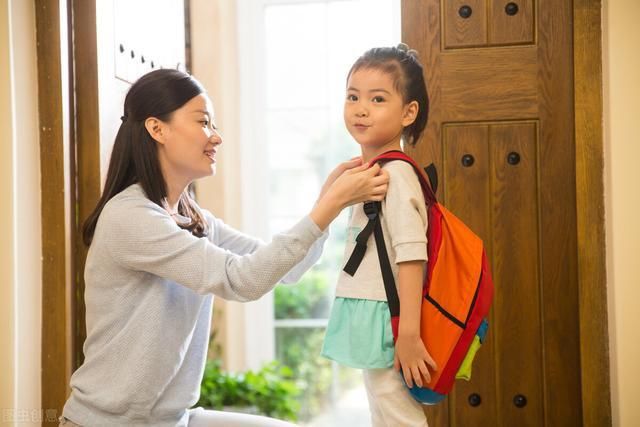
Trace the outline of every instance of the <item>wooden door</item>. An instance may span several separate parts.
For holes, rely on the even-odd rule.
[[[78,227],[75,258],[77,287],[74,293],[74,351],[73,370],[79,367],[84,360],[82,350],[86,334],[84,298],[84,267],[88,248],[81,241],[81,226],[96,206],[106,175],[112,146],[121,122],[123,111],[124,98],[131,84],[144,74],[159,68],[176,68],[185,70],[188,59],[188,24],[186,20],[189,0],[138,0],[134,2],[123,0],[73,0],[73,15],[75,79],[76,113],[76,158]]]
[[[423,139],[410,154],[424,165],[434,161],[441,177],[440,200],[474,229],[484,240],[492,266],[496,290],[488,337],[475,362],[471,382],[458,381],[445,403],[427,410],[430,426],[553,426],[582,424],[577,264],[575,154],[573,97],[572,2],[567,0],[515,0],[404,0],[402,8],[403,40],[419,52],[425,70],[431,103],[430,121]]]

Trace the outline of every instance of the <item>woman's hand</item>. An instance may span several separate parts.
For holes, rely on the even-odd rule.
[[[383,200],[387,192],[389,177],[388,172],[376,164],[369,168],[367,163],[345,170],[338,176],[334,180],[329,186],[321,198],[327,196],[334,197],[341,206],[341,210],[345,207],[358,203],[366,201],[379,201]]]
[[[377,164],[369,168],[367,163],[361,164],[362,160],[356,159],[342,163],[330,174],[322,188],[320,197],[310,214],[312,219],[323,231],[342,209],[353,204],[366,201],[380,201],[384,199],[387,190],[389,178],[389,174]]]
[[[353,158],[348,161],[343,162],[336,166],[334,170],[329,174],[324,183],[321,189],[320,195],[318,196],[318,200],[320,200],[330,187],[336,180],[340,176],[346,171],[362,165],[363,165],[362,157],[358,156]]]
[[[397,371],[401,369],[407,384],[412,389],[414,382],[419,388],[427,384],[422,381],[430,382],[431,378],[427,365],[428,365],[435,371],[437,368],[435,362],[427,351],[422,340],[419,335],[405,335],[399,334],[396,344],[396,350],[394,360],[394,366]]]

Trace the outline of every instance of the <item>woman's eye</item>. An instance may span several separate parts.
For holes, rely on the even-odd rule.
[[[347,100],[352,101],[356,101],[358,100],[357,96],[352,94],[348,94],[347,96]]]
[[[372,100],[374,103],[378,103],[383,102],[386,100],[381,96],[377,96],[372,99]]]
[[[199,122],[204,126],[208,126],[209,125],[209,121],[205,120],[203,120]]]

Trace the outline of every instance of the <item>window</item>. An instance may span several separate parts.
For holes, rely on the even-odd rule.
[[[286,1],[246,0],[239,3],[238,15],[240,36],[242,133],[243,158],[248,160],[244,171],[245,223],[253,227],[250,231],[266,238],[289,227],[309,212],[328,173],[340,162],[359,154],[359,148],[345,130],[342,115],[347,71],[357,57],[370,47],[396,45],[400,38],[399,0],[328,0],[324,1],[292,0]],[[263,354],[265,360],[273,356],[292,367],[302,388],[300,422],[315,426],[346,425],[340,418],[347,416],[351,426],[356,418],[368,425],[368,409],[359,371],[341,367],[319,356],[321,346],[333,297],[336,278],[342,266],[346,224],[346,212],[334,222],[320,262],[295,285],[277,287],[272,298],[262,301],[263,309],[255,310],[254,320],[273,324],[274,354]]]

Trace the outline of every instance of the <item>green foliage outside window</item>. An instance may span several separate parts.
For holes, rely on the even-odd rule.
[[[300,404],[300,419],[307,420],[320,413],[327,406],[332,379],[331,361],[319,356],[325,329],[317,328],[280,328],[276,330],[277,358],[292,369],[297,384],[302,393],[297,397]]]
[[[301,392],[297,398],[300,405],[299,421],[308,421],[320,414],[326,409],[333,399],[339,399],[340,391],[350,389],[358,382],[361,374],[358,370],[338,366],[336,384],[332,384],[334,380],[332,362],[319,355],[324,337],[324,328],[278,328],[276,331],[277,357],[281,362],[291,367],[297,385]],[[332,387],[336,387],[337,395],[332,396]]]
[[[329,285],[327,276],[323,271],[313,270],[305,274],[299,283],[295,285],[281,285],[276,287],[274,295],[275,313],[275,319],[281,319],[322,318],[327,318],[330,303],[328,293]]]
[[[244,412],[253,412],[249,408],[253,408],[255,413],[281,419],[296,421],[300,410],[300,406],[296,398],[301,392],[293,379],[293,373],[291,369],[276,362],[267,363],[257,372],[249,371],[242,373],[237,373],[226,372],[221,369],[221,363],[219,359],[212,359],[207,362],[201,387],[200,399],[196,406],[220,410],[227,407],[244,408]]]

